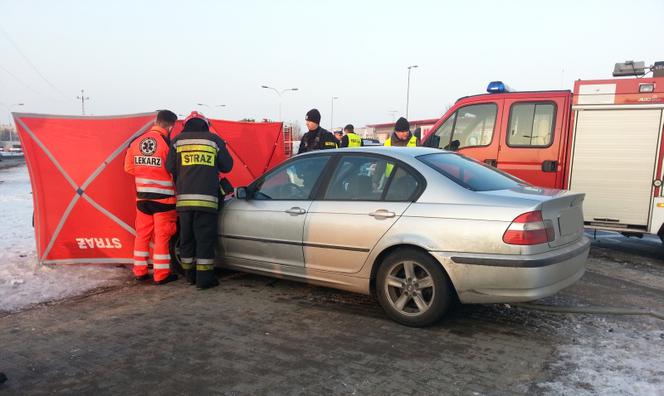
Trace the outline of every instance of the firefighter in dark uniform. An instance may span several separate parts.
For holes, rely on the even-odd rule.
[[[190,284],[195,284],[200,289],[207,289],[219,285],[214,273],[215,247],[217,241],[218,211],[223,202],[220,202],[219,172],[228,173],[232,169],[233,160],[226,148],[225,142],[217,135],[209,131],[209,122],[201,113],[193,112],[185,120],[183,131],[173,139],[166,165],[168,170],[173,174],[176,188],[176,207],[180,223],[180,256],[185,275]]]
[[[362,140],[354,131],[354,126],[351,124],[349,124],[344,127],[345,134],[341,140],[340,147],[344,148],[347,147],[353,148],[354,147],[359,147],[363,146]]]
[[[321,117],[320,113],[317,109],[313,109],[306,113],[305,119],[308,130],[303,136],[299,147],[298,154],[313,151],[327,149],[333,149],[338,147],[338,142],[332,133],[320,127],[320,123]]]

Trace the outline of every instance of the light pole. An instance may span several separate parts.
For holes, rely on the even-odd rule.
[[[262,85],[261,88],[265,89],[269,89],[273,91],[278,95],[279,99],[279,121],[282,121],[282,95],[287,92],[290,91],[297,91],[300,89],[296,88],[290,88],[284,89],[280,91],[275,88],[266,85]]]
[[[411,69],[418,68],[418,65],[412,65],[407,67],[408,71],[407,93],[406,110],[406,119],[408,119],[409,107],[409,97],[410,83],[410,79]]]
[[[85,115],[85,101],[90,99],[90,98],[85,96],[83,88],[81,91],[81,95],[76,97],[77,99],[81,100],[82,110],[82,115]]]
[[[338,97],[334,96],[332,96],[331,101],[331,123],[330,127],[332,132],[334,128],[333,123],[334,105],[334,100],[338,99]]]
[[[207,104],[203,103],[197,103],[197,106],[203,106],[208,107],[212,112],[213,108],[213,107]],[[218,104],[213,106],[216,107],[224,108],[227,106],[224,104]]]

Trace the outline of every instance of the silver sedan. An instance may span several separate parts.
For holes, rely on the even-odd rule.
[[[227,201],[220,216],[219,263],[223,267],[305,282],[365,294],[374,294],[389,317],[405,325],[422,326],[434,323],[444,315],[454,301],[465,303],[497,303],[529,301],[551,295],[577,281],[584,273],[590,242],[583,234],[582,194],[534,187],[484,164],[455,153],[425,148],[366,147],[362,148],[320,151],[297,156],[276,167],[246,187],[237,187],[235,197]]]

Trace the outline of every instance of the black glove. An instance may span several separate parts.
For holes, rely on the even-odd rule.
[[[221,195],[222,197],[234,192],[234,188],[233,186],[227,178],[221,178],[219,182]]]

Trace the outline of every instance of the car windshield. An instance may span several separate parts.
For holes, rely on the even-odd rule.
[[[513,188],[526,183],[494,168],[458,154],[450,153],[437,153],[419,156],[416,158],[456,183],[465,188],[474,191],[487,191],[507,189]]]

